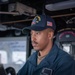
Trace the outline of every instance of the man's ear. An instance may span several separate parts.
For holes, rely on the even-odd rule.
[[[49,39],[53,39],[54,33],[53,31],[50,31],[48,34]]]

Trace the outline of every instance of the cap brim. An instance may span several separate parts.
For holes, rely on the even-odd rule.
[[[45,29],[46,29],[46,27],[42,27],[36,26],[31,26],[23,28],[22,32],[25,33],[30,30],[41,31]]]
[[[40,31],[46,29],[45,27],[33,26],[28,27],[24,28],[26,29],[38,31]]]
[[[26,34],[24,33],[31,31],[29,30],[41,31],[45,29],[50,28],[54,30],[52,27],[47,27],[49,26],[45,27],[40,27],[42,26],[38,27],[40,26],[33,26],[35,25],[27,27],[26,27],[22,29],[22,33]]]

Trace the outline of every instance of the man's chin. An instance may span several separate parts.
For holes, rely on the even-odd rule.
[[[39,48],[35,47],[34,48],[33,46],[34,50],[39,51]]]

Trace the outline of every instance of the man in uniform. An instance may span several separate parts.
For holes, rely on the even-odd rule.
[[[35,51],[36,49],[36,52],[31,55],[27,60],[27,61],[24,66],[20,69],[17,75],[75,75],[75,62],[71,56],[59,48],[57,46],[54,42],[53,44],[54,32],[56,28],[55,22],[54,21],[50,16],[44,15],[37,15],[33,20],[31,24],[31,26],[27,27],[26,26],[23,30],[23,33],[25,29],[29,29],[30,30],[31,38],[32,45]]]

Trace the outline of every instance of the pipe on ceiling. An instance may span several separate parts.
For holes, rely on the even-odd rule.
[[[9,24],[22,22],[32,21],[33,19],[32,17],[32,19],[20,20],[16,21],[4,22],[0,23],[1,24]],[[75,13],[71,13],[69,14],[58,15],[52,16],[50,17],[55,18],[62,17],[71,16],[75,15]]]

